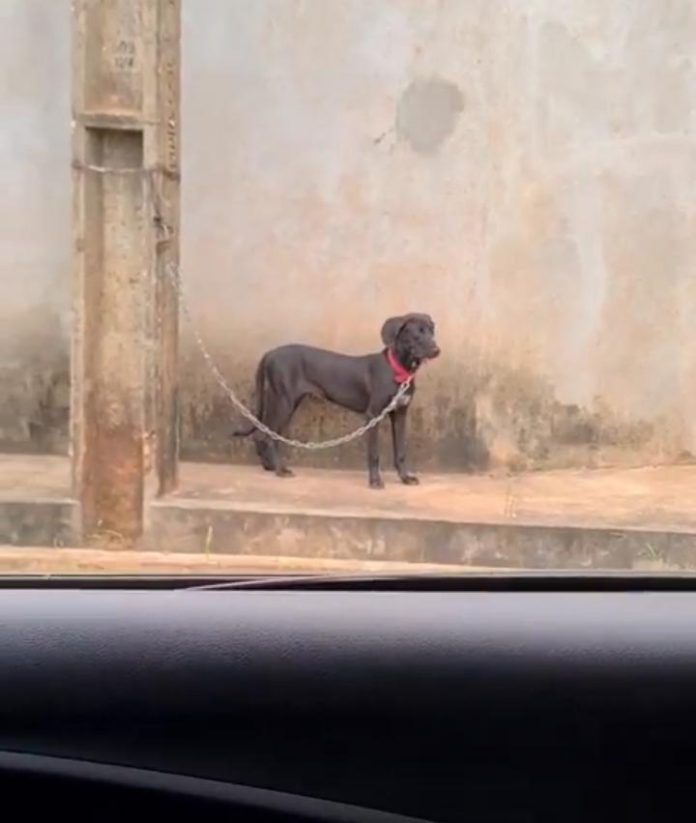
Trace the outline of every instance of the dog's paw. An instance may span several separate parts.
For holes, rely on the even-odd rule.
[[[417,475],[413,474],[406,474],[401,477],[401,482],[406,485],[419,485],[420,481]]]
[[[276,476],[283,478],[290,478],[295,476],[293,471],[287,467],[283,467],[283,468],[276,470]]]
[[[369,483],[369,487],[372,489],[384,489],[384,483],[381,477],[377,478],[370,478]]]

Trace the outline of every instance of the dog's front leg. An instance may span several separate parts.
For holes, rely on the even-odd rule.
[[[407,469],[406,464],[406,422],[407,408],[399,408],[390,414],[390,419],[392,431],[393,453],[395,468],[402,483],[409,485],[415,485],[419,483],[418,477]]]
[[[377,489],[381,489],[385,487],[380,473],[379,458],[379,426],[377,425],[368,431],[367,436],[367,452],[368,462],[369,484],[370,488]]]

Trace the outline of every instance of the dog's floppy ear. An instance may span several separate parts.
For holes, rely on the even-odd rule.
[[[384,323],[381,330],[381,337],[383,342],[386,346],[390,346],[394,343],[399,332],[407,321],[407,316],[397,316],[387,319]]]
[[[426,323],[429,327],[432,332],[434,332],[435,328],[435,324],[432,318],[429,314],[422,314],[421,316],[422,318]]]

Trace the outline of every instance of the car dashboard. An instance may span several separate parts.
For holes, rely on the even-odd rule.
[[[143,809],[183,818],[256,820],[495,821],[506,820],[575,821],[663,819],[689,798],[693,782],[696,694],[696,593],[688,590],[507,591],[497,582],[495,590],[441,591],[151,590],[23,589],[0,592],[0,785],[7,803],[16,799],[28,813],[43,802],[81,819],[119,819]]]

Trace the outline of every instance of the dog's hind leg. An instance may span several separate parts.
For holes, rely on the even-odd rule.
[[[284,434],[296,407],[283,397],[276,397],[274,403],[270,406],[264,422],[271,430],[279,434]],[[288,468],[285,452],[283,445],[269,437],[266,441],[268,446],[268,453],[272,461],[275,473],[280,477],[291,477],[294,473]]]
[[[257,455],[264,470],[269,471],[275,471],[274,453],[271,453],[269,438],[265,435],[257,431],[254,434],[254,443]]]

